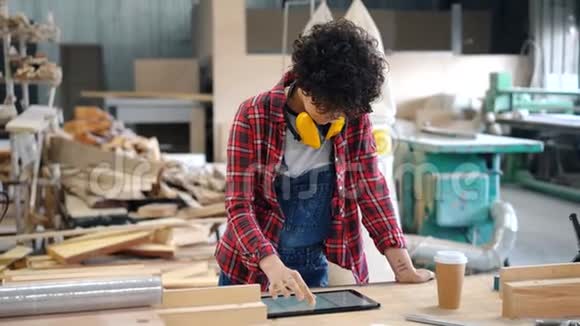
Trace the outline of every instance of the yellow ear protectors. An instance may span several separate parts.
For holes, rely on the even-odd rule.
[[[296,118],[296,128],[294,128],[289,120],[289,114],[295,114],[289,110],[288,106],[286,106],[284,116],[287,126],[294,136],[297,141],[301,141],[305,145],[318,149],[321,147],[321,137],[319,129],[317,125],[309,114],[305,112],[298,114]],[[342,116],[332,122],[324,138],[328,140],[340,133],[344,127],[346,122],[345,118]],[[295,89],[295,83],[292,83],[289,88],[288,93],[288,97],[292,96]]]
[[[316,149],[321,148],[321,136],[318,127],[311,117],[305,112],[301,112],[296,118],[296,130],[289,121],[288,114],[291,114],[286,112],[285,116],[286,122],[289,129],[293,134],[296,140],[300,141],[304,144]],[[324,138],[328,140],[340,133],[344,127],[345,123],[345,117],[340,117],[331,124]]]

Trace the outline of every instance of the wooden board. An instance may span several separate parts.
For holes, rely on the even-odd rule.
[[[87,258],[102,255],[111,254],[136,245],[148,242],[153,233],[149,231],[139,231],[132,233],[113,236],[102,239],[95,239],[67,244],[60,244],[49,246],[47,250],[49,255],[61,263],[72,263],[79,262]]]
[[[174,279],[181,279],[191,277],[193,276],[206,275],[209,270],[209,266],[208,262],[190,262],[189,266],[173,269],[164,273],[163,274],[163,278],[167,280]]]
[[[85,266],[81,267],[69,268],[68,265],[61,265],[61,268],[50,269],[44,270],[33,270],[29,269],[15,270],[9,270],[4,272],[4,277],[9,278],[15,276],[38,275],[70,274],[77,273],[92,273],[97,274],[103,272],[111,272],[111,273],[119,271],[136,271],[141,270],[147,267],[143,264],[128,264],[126,265],[96,266]],[[39,256],[42,257],[49,257],[52,259],[50,256]]]
[[[222,216],[226,216],[225,204],[222,202],[214,204],[205,206],[198,208],[194,208],[188,207],[180,210],[177,216],[181,218],[188,219],[193,219],[209,217]]]
[[[177,279],[167,278],[162,277],[162,281],[164,289],[174,289],[193,288],[210,287],[214,287],[218,285],[218,277],[214,271],[210,270],[204,275],[190,277]]]
[[[163,303],[156,308],[170,308],[189,307],[228,304],[236,304],[256,302],[260,301],[261,294],[259,285],[255,284],[243,285],[223,287],[219,287],[192,289],[185,289],[165,290],[163,296]]]
[[[153,310],[147,309],[124,309],[122,310],[113,310],[81,313],[61,314],[46,315],[18,318],[14,318],[0,319],[0,324],[3,326],[96,326],[165,326],[165,324]]]
[[[517,282],[505,282],[502,315],[507,318],[556,318],[560,319],[580,317],[580,278],[565,278],[563,279],[537,280]]]
[[[138,208],[137,215],[142,218],[154,218],[171,217],[176,215],[178,208],[177,204],[166,204],[154,203],[152,204],[145,205]]]
[[[155,310],[168,326],[191,326],[193,320],[198,325],[245,325],[262,324],[267,321],[267,307],[261,302],[250,303],[227,305],[206,306],[190,308],[183,308],[161,309]]]
[[[124,235],[136,232],[135,230],[127,229],[116,230],[106,230],[99,232],[92,233],[68,239],[60,243],[63,244],[68,244],[81,242],[89,240],[98,239],[103,239],[109,237]],[[152,230],[152,242],[160,244],[165,244],[171,241],[172,235],[171,228],[167,227],[159,226],[159,229]]]
[[[572,263],[566,263],[562,264],[551,264],[541,265],[519,266],[504,268],[501,269],[500,274],[500,278],[501,284],[500,289],[500,293],[503,293],[503,287],[506,282],[520,281],[553,279],[566,278],[580,277],[580,264]]]
[[[148,221],[130,225],[104,227],[84,228],[69,230],[52,231],[24,234],[13,236],[0,236],[0,241],[12,242],[17,241],[15,242],[26,241],[36,239],[56,238],[80,235],[106,231],[120,230],[131,231],[154,230],[164,226],[168,227],[175,226],[188,226],[187,222],[180,219],[172,218],[162,219],[152,221]]]
[[[17,246],[12,249],[0,255],[0,273],[6,269],[13,263],[23,258],[32,253],[32,249],[28,247],[22,246]]]
[[[147,243],[138,245],[122,250],[123,253],[128,254],[144,257],[156,257],[168,259],[174,257],[176,249],[174,246],[170,245],[149,243]]]
[[[171,243],[172,244],[179,247],[184,246],[188,246],[198,244],[207,243],[209,238],[210,232],[210,225],[192,225],[189,227],[181,228],[173,228]]]
[[[73,264],[63,265],[58,262],[48,255],[44,255],[40,256],[26,257],[26,268],[31,269],[51,269],[65,267],[69,268],[78,266],[77,264]]]
[[[27,283],[31,282],[52,281],[63,280],[86,279],[121,277],[147,276],[154,275],[160,275],[161,273],[159,269],[153,268],[146,268],[130,270],[104,270],[96,272],[92,271],[82,272],[82,268],[80,268],[81,271],[73,273],[67,272],[58,274],[54,273],[48,274],[11,276],[5,278],[4,282],[8,284],[13,283],[20,283],[22,282]]]

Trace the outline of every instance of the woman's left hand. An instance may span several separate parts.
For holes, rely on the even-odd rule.
[[[402,283],[422,283],[430,281],[434,278],[434,273],[425,269],[415,269],[406,249],[392,248],[386,250],[385,254],[395,274],[396,281]]]

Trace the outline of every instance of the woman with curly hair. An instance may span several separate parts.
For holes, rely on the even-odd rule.
[[[368,272],[362,241],[359,208],[362,215],[362,221],[380,252],[384,253],[399,282],[416,283],[429,281],[434,275],[429,271],[415,269],[405,248],[404,236],[396,221],[385,179],[379,171],[375,144],[368,115],[371,111],[371,103],[379,97],[384,79],[385,60],[377,50],[376,43],[365,31],[345,19],[314,26],[309,33],[301,36],[294,42],[291,69],[274,88],[244,101],[237,112],[230,133],[227,149],[227,178],[226,205],[228,217],[227,228],[216,249],[216,258],[221,270],[219,285],[258,283],[273,296],[296,294],[298,299],[314,303],[314,298],[308,287],[325,287],[328,282],[328,260],[351,271],[357,283],[368,283]]]

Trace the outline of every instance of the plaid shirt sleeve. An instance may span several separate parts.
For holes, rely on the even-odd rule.
[[[250,271],[258,271],[260,259],[276,253],[275,249],[270,241],[263,234],[256,219],[254,207],[254,186],[257,167],[254,147],[255,135],[247,112],[251,107],[249,103],[245,102],[241,106],[236,115],[230,133],[227,147],[226,206],[228,221],[228,227],[232,228],[233,232],[237,241],[237,249],[241,253],[243,262]]]
[[[362,222],[368,231],[376,246],[379,251],[384,254],[387,248],[405,248],[406,245],[403,233],[397,223],[385,178],[379,169],[378,160],[375,141],[372,132],[372,127],[368,115],[364,115],[361,119],[360,139],[358,151],[356,156],[359,195],[357,197],[357,202],[362,214]]]

